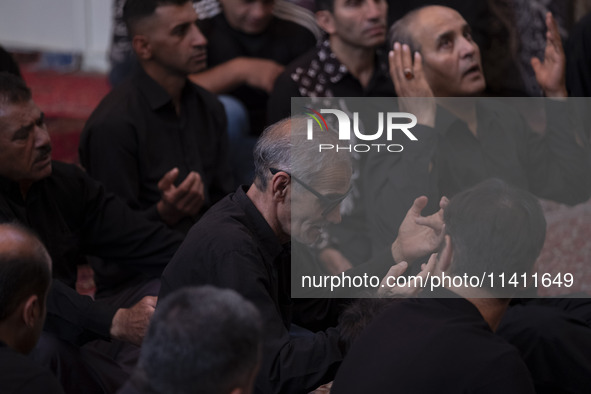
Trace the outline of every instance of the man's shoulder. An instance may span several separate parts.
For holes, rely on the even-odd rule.
[[[250,216],[236,200],[237,198],[236,194],[232,193],[213,205],[193,227],[187,235],[187,239],[192,239],[198,244],[205,244],[206,247],[228,252],[250,247],[256,243],[253,231],[252,219]]]
[[[100,115],[110,116],[114,114],[124,114],[133,108],[132,103],[137,103],[141,94],[140,90],[136,83],[135,83],[133,74],[126,78],[122,83],[115,87],[101,100],[99,104],[92,113],[88,121],[95,120]]]
[[[53,394],[63,392],[57,381],[50,371],[34,363],[27,357],[7,347],[3,347],[0,351],[0,367],[3,372],[0,377],[0,387],[7,392],[24,393],[28,393],[41,392]]]
[[[305,68],[305,69],[309,68],[311,64],[318,56],[318,47],[312,47],[307,51],[302,54],[295,59],[286,67],[285,71],[289,73],[293,72],[299,68]]]

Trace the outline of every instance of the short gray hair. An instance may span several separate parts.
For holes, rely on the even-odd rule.
[[[246,388],[261,360],[262,326],[260,314],[254,305],[233,290],[216,288],[212,286],[181,288],[159,302],[143,342],[138,364],[131,378],[135,386],[147,393],[166,394],[170,393],[183,394],[195,393],[212,394],[229,392],[236,387]]]
[[[309,123],[313,119],[303,116],[296,116],[284,119],[266,128],[257,142],[254,150],[255,172],[255,178],[254,182],[258,189],[265,190],[272,175],[269,169],[274,168],[288,172],[296,176],[302,181],[312,185],[327,168],[338,168],[342,166],[351,172],[351,161],[349,153],[343,150],[331,149],[319,152],[319,144],[330,144],[335,146],[339,143],[336,134],[327,130],[322,131],[314,122]],[[311,140],[307,140],[307,131],[310,123],[315,137]]]

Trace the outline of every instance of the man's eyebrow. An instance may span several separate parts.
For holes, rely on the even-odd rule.
[[[195,22],[185,22],[176,25],[172,27],[171,32],[175,33],[178,32],[185,30],[192,24]]]
[[[443,41],[446,40],[452,39],[454,35],[454,33],[451,29],[440,34],[436,37],[436,43],[438,43],[438,44]]]
[[[21,139],[24,135],[22,134],[28,134],[32,131],[36,124],[37,120],[38,119],[36,119],[29,124],[21,127],[15,131],[13,135],[12,140]]]

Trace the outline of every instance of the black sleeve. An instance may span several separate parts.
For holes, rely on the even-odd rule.
[[[106,189],[120,197],[128,206],[136,210],[140,210],[139,196],[140,192],[140,169],[138,163],[138,137],[134,124],[116,115],[105,118],[98,114],[90,117],[82,132],[79,147],[79,156],[82,165],[91,176],[102,183]],[[142,212],[148,219],[161,221],[155,204]]]
[[[219,247],[210,247],[197,250],[186,240],[165,271],[162,280],[160,300],[174,290],[187,286],[208,284],[223,288],[229,288],[236,291],[255,305],[261,314],[263,329],[263,358],[256,384],[256,392],[273,393],[306,393],[332,380],[343,356],[339,346],[339,334],[337,329],[333,328],[307,336],[291,337],[279,309],[284,306],[274,293],[278,291],[269,280],[269,275],[262,262],[258,251],[247,248],[239,250],[227,251],[227,247],[222,247],[223,252],[217,253]],[[204,265],[200,263],[201,259],[211,260]]]
[[[99,257],[109,262],[123,264],[134,268],[150,276],[160,276],[165,267],[182,241],[182,235],[170,229],[161,223],[147,220],[143,215],[129,208],[124,202],[114,195],[106,192],[102,185],[79,170],[77,181],[83,205],[80,225],[81,233],[81,243],[85,254]]]
[[[575,100],[562,101],[550,99],[545,99],[546,107],[546,130],[543,134],[532,131],[528,126],[522,127],[527,130],[527,159],[526,166],[531,192],[540,197],[567,204],[572,205],[586,201],[591,195],[591,153],[582,114]]]
[[[573,29],[565,45],[566,65],[566,85],[570,97],[591,97],[591,13],[589,13],[578,22]]]
[[[54,279],[47,298],[47,315],[44,329],[53,333],[60,338],[74,344],[79,346],[91,340],[99,338],[105,339],[110,338],[110,329],[113,317],[118,309],[105,303],[94,301],[91,297],[81,295],[71,288],[59,280]]]

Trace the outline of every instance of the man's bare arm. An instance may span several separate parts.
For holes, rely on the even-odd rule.
[[[242,85],[248,85],[252,87],[261,89],[269,93],[271,92],[276,78],[284,70],[283,66],[271,60],[255,58],[242,57],[238,57],[204,71],[193,75],[189,77],[193,82],[214,93],[219,94],[228,92]]]

